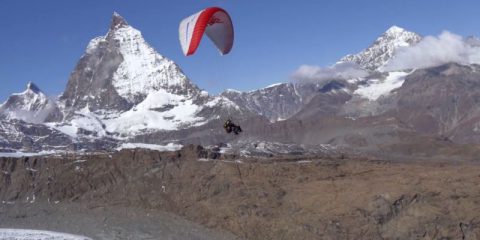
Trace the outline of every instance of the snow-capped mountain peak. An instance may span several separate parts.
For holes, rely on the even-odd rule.
[[[422,38],[421,36],[413,32],[408,31],[400,27],[396,26],[392,26],[384,33],[379,37],[376,40],[371,46],[364,50],[356,54],[347,55],[340,60],[340,62],[353,62],[358,64],[364,68],[370,70],[377,70],[381,67],[385,65],[394,55],[397,49],[401,47],[408,47],[414,45],[419,42]]]
[[[100,110],[125,111],[144,100],[149,94],[160,90],[164,90],[169,93],[184,95],[190,98],[200,94],[200,90],[188,79],[174,62],[161,55],[146,42],[140,31],[129,25],[116,11],[112,18],[109,30],[105,36],[97,37],[90,41],[84,54],[78,63],[69,80],[66,89],[61,98],[65,102],[65,106],[75,111],[88,106],[93,111]]]
[[[13,104],[19,108],[19,109],[28,110],[34,110],[39,106],[43,105],[48,101],[48,97],[32,82],[29,82],[26,87],[26,90],[20,93],[14,93],[4,105],[7,105],[7,103]],[[11,101],[13,96],[14,96],[15,101]]]
[[[130,102],[137,103],[146,98],[150,92],[154,92],[160,89],[164,89],[168,92],[184,95],[191,97],[199,92],[197,87],[192,83],[188,79],[174,62],[161,55],[146,42],[140,31],[134,28],[127,23],[124,18],[115,12],[112,18],[111,26],[106,38],[107,41],[113,41],[123,58],[123,62],[118,67],[112,78],[112,83],[120,96],[126,99]]]
[[[10,119],[20,119],[26,122],[37,123],[45,122],[43,121],[50,119],[58,114],[58,109],[55,102],[48,98],[32,81],[27,84],[26,90],[20,93],[15,93],[11,95],[5,103],[0,106],[0,114]]]
[[[392,26],[388,29],[387,30],[385,33],[390,35],[399,34],[400,34],[406,31],[406,30],[402,28],[395,25]]]

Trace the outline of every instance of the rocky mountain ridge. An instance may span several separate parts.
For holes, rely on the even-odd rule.
[[[334,78],[328,81],[308,82],[280,83],[261,89],[248,92],[243,92],[228,90],[221,94],[239,105],[268,118],[272,122],[288,119],[305,108],[312,98],[319,94],[324,94],[328,92],[335,92],[348,89],[351,96],[358,95],[368,98],[373,94],[377,96],[388,93],[388,90],[371,88],[373,90],[369,92],[362,91],[354,92],[355,90],[369,86],[368,81],[372,79],[375,83],[383,79],[378,79],[379,69],[386,65],[390,59],[394,57],[396,51],[400,48],[412,46],[421,41],[422,37],[415,33],[406,30],[397,26],[393,26],[375,40],[371,46],[357,54],[350,54],[340,59],[337,64],[351,63],[357,64],[366,71],[371,73],[369,77],[362,79],[347,79],[350,81],[340,81]],[[371,92],[376,90],[376,94]]]

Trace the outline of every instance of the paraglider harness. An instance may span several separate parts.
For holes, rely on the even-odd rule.
[[[231,133],[233,131],[235,135],[239,135],[238,134],[243,131],[242,130],[240,126],[236,125],[235,125],[230,119],[226,120],[223,127],[227,133]]]

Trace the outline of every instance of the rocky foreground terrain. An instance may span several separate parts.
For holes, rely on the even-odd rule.
[[[480,165],[475,161],[446,160],[394,161],[344,155],[320,156],[296,156],[242,157],[227,155],[195,145],[189,145],[178,151],[162,152],[141,149],[83,155],[65,155],[0,159],[1,176],[0,195],[0,228],[18,227],[59,231],[83,235],[96,239],[480,239]]]

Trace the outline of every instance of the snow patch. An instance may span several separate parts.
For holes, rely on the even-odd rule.
[[[175,143],[169,143],[166,145],[149,144],[141,143],[124,143],[119,147],[115,149],[118,151],[119,151],[123,149],[131,149],[140,148],[153,150],[162,151],[175,151],[180,150],[183,146],[183,145]]]
[[[176,105],[180,102],[184,102],[186,100],[184,96],[177,95],[170,93],[167,92],[163,89],[159,89],[158,91],[152,92],[139,104],[135,107],[138,110],[147,110],[159,108],[163,107],[170,104],[171,106],[172,104]]]
[[[264,88],[270,88],[282,85],[284,83],[275,83],[273,84],[272,84]]]
[[[197,159],[197,161],[202,162],[207,162],[212,161],[212,159],[204,158],[201,158]]]
[[[98,116],[89,110],[87,106],[85,108],[75,112],[75,115],[69,123],[45,123],[44,125],[48,126],[61,132],[69,136],[74,138],[78,137],[79,129],[87,130],[87,131],[92,133],[95,138],[103,137],[107,135],[105,128],[105,126],[99,116]]]
[[[201,91],[200,92],[200,96],[207,97],[209,96],[209,93],[207,91],[203,90]]]
[[[237,110],[240,110],[240,107],[228,98],[221,96],[217,96],[205,104],[203,105],[206,107],[224,106],[226,107],[233,108]]]
[[[196,116],[196,113],[201,110],[201,107],[193,103],[193,99],[187,99],[182,96],[169,93],[162,89],[149,94],[144,101],[139,104],[128,111],[121,113],[118,117],[104,120],[108,132],[116,132],[125,135],[129,135],[137,133],[141,131],[150,129],[161,130],[177,130],[187,125],[192,126],[199,126],[204,124],[204,118]]]
[[[115,137],[110,133],[117,133],[124,137],[134,135],[138,133],[150,130],[177,130],[187,126],[199,126],[205,124],[205,118],[195,116],[202,108],[198,105],[194,104],[192,99],[189,99],[185,96],[170,93],[163,89],[159,89],[148,94],[144,100],[129,110],[122,113],[91,112],[87,107],[74,113],[76,114],[69,123],[46,123],[46,125],[74,138],[78,137],[80,129],[88,131],[89,136],[95,138],[99,138],[107,136]]]
[[[226,154],[231,153],[233,152],[233,148],[231,144],[229,143],[227,143],[226,146],[224,146],[220,147],[219,152],[221,154]]]
[[[241,91],[234,89],[226,89],[225,92],[226,92],[229,93],[227,92],[236,93],[243,93]]]
[[[312,161],[310,160],[299,160],[301,161],[297,161],[296,163],[301,164],[305,164],[312,163]]]
[[[373,101],[377,100],[380,96],[387,95],[393,90],[398,88],[402,86],[404,82],[405,78],[410,73],[404,72],[390,72],[386,78],[382,81],[378,79],[372,79],[368,80],[367,86],[361,86],[353,93]]]
[[[72,125],[65,124],[61,123],[46,123],[43,125],[45,125],[51,128],[59,131],[71,137],[77,137],[77,134],[78,128]]]
[[[93,239],[83,236],[76,235],[70,234],[50,231],[37,230],[25,229],[6,229],[0,228],[0,239],[23,240],[91,240]]]
[[[48,151],[41,151],[36,153],[30,152],[23,152],[19,151],[15,152],[0,152],[0,157],[15,157],[13,158],[26,157],[36,156],[51,155],[56,154],[56,152],[52,150]]]

